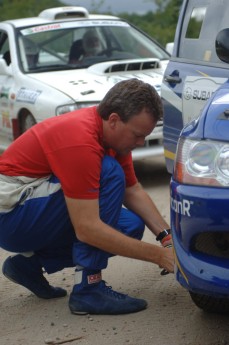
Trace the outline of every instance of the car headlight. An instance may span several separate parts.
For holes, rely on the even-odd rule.
[[[56,115],[60,115],[66,113],[76,110],[78,108],[76,103],[72,104],[68,104],[60,106],[56,108]]]
[[[56,115],[59,115],[73,111],[77,109],[89,107],[96,105],[98,105],[98,102],[89,102],[85,103],[76,103],[63,105],[56,108]]]
[[[174,179],[183,184],[205,185],[212,186],[229,186],[229,144],[224,142],[220,142],[209,140],[200,141],[187,139],[183,137],[179,139],[174,168]]]

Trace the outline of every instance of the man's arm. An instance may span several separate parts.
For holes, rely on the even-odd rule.
[[[156,206],[150,197],[145,191],[139,183],[138,183],[133,186],[126,189],[124,203],[126,207],[141,216],[147,226],[156,236],[165,229],[171,228],[170,227],[158,210]]]
[[[154,263],[170,272],[173,272],[173,257],[172,250],[131,238],[123,234],[101,221],[99,214],[98,200],[82,200],[65,197],[68,210],[77,238],[81,241],[113,254],[131,258],[137,259]]]

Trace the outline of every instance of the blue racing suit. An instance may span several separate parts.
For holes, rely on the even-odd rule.
[[[108,259],[113,255],[78,240],[71,222],[66,205],[64,195],[59,181],[55,176],[51,176],[48,180],[44,180],[41,184],[30,188],[29,192],[25,193],[18,204],[9,212],[0,212],[0,247],[8,251],[20,253],[33,251],[38,257],[42,265],[47,273],[53,273],[67,267],[72,267],[78,265],[91,270],[101,270],[107,267]],[[105,156],[103,160],[100,181],[99,206],[101,220],[126,235],[140,240],[143,236],[145,225],[142,219],[136,214],[122,206],[125,190],[125,178],[123,170],[119,163],[113,158],[109,156]]]

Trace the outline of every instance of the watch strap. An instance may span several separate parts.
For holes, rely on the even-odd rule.
[[[165,237],[171,234],[171,229],[164,229],[164,230],[160,232],[156,238],[157,241],[160,241]]]

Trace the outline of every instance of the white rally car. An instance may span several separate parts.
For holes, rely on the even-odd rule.
[[[80,108],[98,104],[105,94],[115,83],[128,78],[138,78],[153,85],[160,95],[163,74],[168,61],[169,55],[158,43],[141,31],[117,17],[104,15],[91,15],[84,7],[62,7],[44,10],[37,17],[0,22],[0,150],[4,150],[12,141],[33,125],[47,118],[59,115]],[[134,150],[133,155],[134,159],[162,154],[162,120],[147,139],[144,148]],[[85,40],[89,32],[95,34],[100,43],[100,48],[91,56],[86,55]]]

